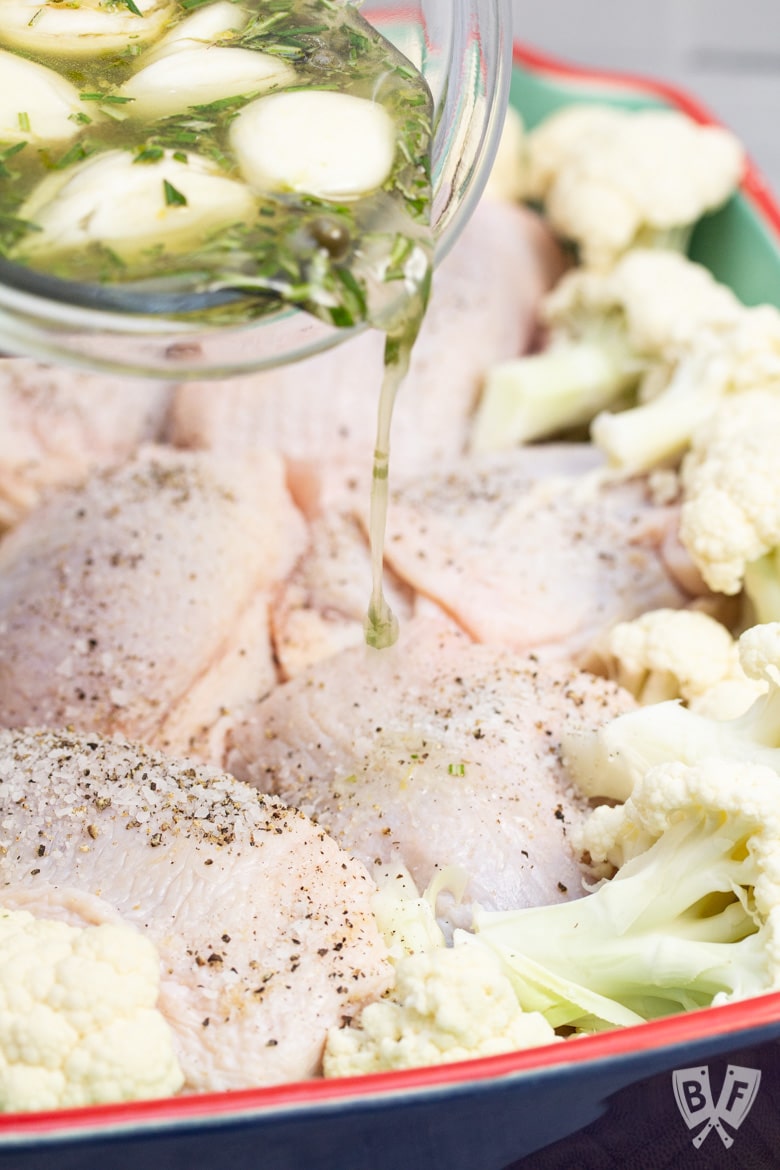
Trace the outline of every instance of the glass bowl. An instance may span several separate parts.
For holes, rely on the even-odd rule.
[[[85,307],[55,299],[37,287],[13,287],[0,281],[0,352],[106,371],[176,379],[220,377],[270,368],[302,359],[333,346],[364,328],[336,329],[297,309],[283,309],[255,323],[206,327],[156,315],[118,311],[107,306]],[[507,103],[511,68],[511,0],[380,0],[364,0],[360,13],[405,55],[423,74],[434,98],[435,122],[432,163],[434,195],[433,214],[437,261],[447,253],[481,193],[495,153]]]

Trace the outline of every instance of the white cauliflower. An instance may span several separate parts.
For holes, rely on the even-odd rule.
[[[762,692],[745,712],[735,718],[721,719],[699,711],[687,709],[675,701],[657,702],[617,717],[596,730],[578,730],[565,733],[562,740],[563,761],[573,781],[587,796],[626,800],[647,772],[656,765],[667,763],[698,764],[712,757],[740,763],[760,764],[780,774],[780,623],[767,623],[756,626],[742,634],[738,643],[740,666],[745,675],[762,688]]]
[[[780,394],[759,389],[723,402],[708,422],[697,430],[682,468],[683,499],[680,529],[681,539],[710,589],[726,594],[737,594],[745,585],[759,623],[780,619],[780,430]]]
[[[719,621],[699,610],[658,609],[646,613],[634,620],[618,623],[608,631],[594,652],[594,665],[629,692],[643,705],[679,698],[694,710],[719,718],[735,717],[745,711],[766,688],[766,684],[747,677],[740,665],[737,644],[731,634]]]
[[[703,215],[723,204],[736,189],[745,170],[743,147],[730,132],[719,127],[699,125],[680,111],[653,109],[635,112],[597,104],[567,106],[545,120],[529,134],[525,198],[541,202],[550,224],[559,235],[577,244],[582,262],[589,267],[607,269],[629,248],[645,245],[673,246],[684,251],[691,226]]]
[[[701,329],[731,326],[744,310],[730,289],[716,281],[707,269],[674,252],[638,248],[628,253],[608,274],[576,269],[565,275],[541,303],[540,316],[549,333],[543,352],[499,363],[488,370],[474,425],[472,447],[477,451],[498,449],[544,437],[564,429],[590,422],[594,416],[642,385],[641,393],[646,395],[649,384],[667,380],[670,367],[697,342]]]
[[[452,870],[444,870],[421,898],[409,873],[401,867],[378,872],[379,890],[374,899],[374,911],[395,969],[395,985],[384,998],[365,1007],[355,1025],[329,1031],[322,1063],[325,1077],[349,1076],[388,1070],[461,1061],[556,1042],[554,1030],[537,1011],[523,1011],[499,960],[465,931],[455,931],[454,946],[448,947],[434,916],[438,894],[445,890],[457,895],[465,877]]]
[[[591,1029],[610,1019],[605,1012],[592,1020],[594,996],[643,1020],[780,989],[780,787],[776,771],[757,765],[707,758],[694,767],[669,762],[644,774],[624,806],[596,808],[576,835],[575,844],[609,875],[589,896],[573,902],[507,912],[478,912],[475,922],[477,938],[494,949],[511,972],[521,1003],[535,1005],[543,988],[549,992],[548,1020]]]
[[[364,1007],[358,1026],[330,1030],[324,1060],[324,1072],[327,1077],[343,1076],[467,1060],[555,1042],[554,1030],[539,1013],[523,1011],[497,957],[485,948],[462,944],[407,956],[395,964],[396,981],[390,997]]]
[[[699,321],[688,342],[669,354],[669,368],[666,378],[656,379],[645,388],[642,404],[626,411],[615,413],[604,412],[596,417],[591,427],[591,439],[604,453],[612,466],[626,473],[644,472],[684,454],[697,430],[710,419],[726,398],[756,389],[780,393],[780,312],[771,305],[743,308],[730,318],[726,316],[716,322]]]
[[[171,1030],[156,1006],[159,984],[159,958],[152,944],[132,928],[111,923],[79,928],[19,911],[0,910],[0,1112],[34,1111],[171,1095],[181,1088],[184,1080],[174,1050]]]

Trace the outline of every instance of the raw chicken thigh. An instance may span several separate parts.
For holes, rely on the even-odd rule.
[[[91,477],[82,487],[54,494],[0,543],[0,723],[5,726],[69,726],[107,734],[120,733],[173,751],[209,751],[206,734],[228,707],[267,692],[277,680],[268,627],[269,597],[275,583],[288,573],[304,543],[304,524],[287,495],[281,462],[275,454],[258,452],[252,464],[219,462],[209,455],[156,448],[116,470]]]
[[[600,459],[590,446],[578,445],[526,447],[500,456],[471,457],[398,487],[391,495],[385,556],[396,576],[443,607],[474,640],[572,658],[583,651],[605,628],[654,608],[679,607],[691,600],[679,583],[679,566],[666,563],[665,550],[677,526],[677,508],[654,505],[648,497],[646,480],[604,482],[591,472]]]
[[[0,524],[12,525],[38,502],[42,491],[48,487],[81,482],[91,469],[117,464],[135,452],[142,443],[156,439],[162,433],[173,388],[164,383],[83,373],[70,369],[55,369],[24,359],[0,360]]]
[[[613,684],[559,664],[547,666],[498,648],[472,644],[464,635],[425,619],[407,624],[398,645],[390,651],[353,648],[306,671],[251,708],[235,725],[228,738],[227,766],[236,775],[302,809],[367,865],[402,860],[422,888],[446,866],[459,866],[470,879],[462,907],[448,910],[450,923],[467,924],[471,900],[496,910],[547,903],[582,895],[581,871],[568,845],[567,830],[583,816],[587,804],[573,793],[557,756],[561,733],[574,725],[596,726],[633,706],[633,701]]]
[[[367,539],[357,519],[349,514],[336,513],[315,518],[309,525],[310,544],[294,571],[277,593],[271,612],[274,649],[282,677],[286,679],[294,676],[307,666],[364,640],[364,623],[371,579],[370,553]],[[414,606],[413,591],[397,583],[388,571],[384,581],[386,595],[397,618],[404,623],[412,617]]]
[[[535,329],[538,301],[561,271],[561,256],[547,231],[532,213],[508,204],[485,203],[478,208],[449,257],[436,272],[431,303],[412,356],[411,369],[399,395],[393,425],[393,476],[423,472],[438,460],[463,450],[483,374],[490,363],[525,352]],[[370,331],[304,363],[222,383],[191,383],[178,388],[172,415],[171,440],[181,445],[235,454],[252,450],[259,441],[280,451],[290,466],[292,488],[297,501],[308,511],[328,510],[346,485],[356,481],[368,491],[376,426],[377,403],[382,374],[384,335]]]
[[[121,920],[145,932],[159,950],[161,961],[160,1009],[174,1031],[177,1054],[189,1089],[213,1091],[301,1079],[317,1073],[326,1032],[386,990],[391,978],[385,950],[369,906],[374,886],[364,869],[303,815],[214,770],[166,758],[131,744],[61,733],[0,732],[0,905],[82,925]]]

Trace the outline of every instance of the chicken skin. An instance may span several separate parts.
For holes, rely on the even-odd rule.
[[[165,749],[210,755],[209,733],[230,706],[266,693],[277,682],[267,619],[274,584],[290,570],[305,540],[305,526],[287,494],[281,461],[273,453],[259,453],[252,463],[225,464],[205,454],[154,448],[118,469],[92,476],[83,486],[55,493],[0,543],[0,723],[6,727],[67,726],[110,734],[119,733]]]
[[[317,1074],[327,1031],[383,992],[391,981],[390,966],[369,905],[374,886],[364,868],[300,813],[211,768],[169,758],[129,743],[66,732],[0,732],[0,905],[81,926],[121,920],[145,933],[159,950],[161,965],[159,1008],[174,1032],[176,1052],[189,1090],[216,1091],[302,1079]]]
[[[227,766],[232,773],[302,809],[368,866],[401,860],[421,888],[427,886],[437,872],[455,865],[469,878],[462,905],[442,911],[451,924],[467,925],[471,901],[496,910],[542,904],[582,895],[581,869],[568,843],[569,828],[580,821],[588,807],[569,784],[557,754],[563,730],[576,726],[595,726],[633,706],[633,700],[613,684],[558,663],[543,667],[534,659],[474,643],[448,625],[426,618],[407,623],[398,644],[392,650],[349,649],[300,673],[237,719],[228,736]]]

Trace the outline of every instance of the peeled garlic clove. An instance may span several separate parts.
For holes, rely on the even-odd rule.
[[[225,177],[212,162],[190,153],[187,162],[179,162],[168,151],[160,161],[139,164],[127,151],[116,150],[99,154],[62,172],[52,173],[43,180],[17,213],[19,217],[35,223],[40,230],[30,232],[17,245],[16,258],[33,260],[38,253],[59,254],[100,241],[124,257],[144,248],[161,242],[168,251],[181,249],[230,224],[248,220],[256,215],[256,202],[245,184]],[[180,195],[186,203],[174,201]]]
[[[109,5],[103,0],[79,0],[78,4],[60,3],[54,0],[0,0],[0,43],[42,54],[51,53],[60,56],[93,56],[108,50],[123,50],[136,43],[154,40],[163,33],[167,24],[179,12],[175,0],[134,0],[134,6],[140,13],[134,12],[121,0]]]
[[[79,127],[72,117],[81,109],[79,93],[71,84],[47,67],[0,49],[0,142],[13,143],[21,141],[42,142],[66,141],[78,133]]]
[[[230,0],[216,0],[216,2],[198,10],[175,26],[142,57],[144,65],[175,52],[209,45],[233,32],[240,32],[248,22],[249,14]]]
[[[130,116],[149,119],[159,118],[182,112],[191,107],[245,94],[252,94],[295,83],[297,75],[291,66],[277,57],[246,49],[213,46],[208,48],[184,48],[163,57],[142,69],[127,81],[118,91],[119,96],[132,99],[132,106],[126,107]]]
[[[301,192],[324,198],[354,199],[382,186],[392,171],[396,147],[396,131],[392,118],[380,104],[339,92],[307,89],[262,97],[246,106],[231,123],[230,142],[244,177],[256,190]]]

